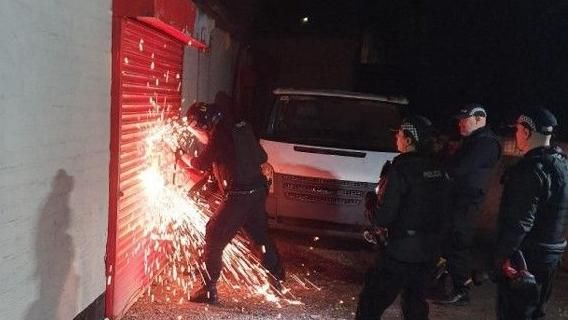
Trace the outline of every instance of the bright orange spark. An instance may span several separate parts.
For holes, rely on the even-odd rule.
[[[205,189],[190,193],[190,188],[194,185],[175,164],[176,159],[173,150],[182,149],[188,152],[198,152],[194,137],[187,128],[185,119],[167,120],[162,116],[160,121],[148,128],[144,149],[146,168],[139,176],[145,191],[146,199],[145,208],[144,235],[152,242],[144,251],[145,273],[161,284],[175,284],[183,291],[180,295],[189,297],[189,293],[196,283],[207,279],[208,275],[200,258],[204,244],[205,226],[214,209],[215,201],[208,200]],[[260,296],[266,301],[279,305],[283,302],[290,304],[301,304],[287,288],[279,292],[268,279],[270,274],[248,248],[244,239],[237,236],[225,249],[223,255],[224,267],[221,278],[233,290],[246,290],[250,296]]]

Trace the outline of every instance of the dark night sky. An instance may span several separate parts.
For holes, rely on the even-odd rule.
[[[408,96],[418,112],[428,115],[441,124],[448,114],[461,103],[474,101],[486,104],[493,122],[497,125],[517,113],[518,109],[528,105],[543,104],[558,115],[563,126],[561,132],[564,137],[568,132],[568,2],[561,0],[470,0],[466,1],[442,0],[428,2],[423,0],[348,0],[342,1],[264,0],[254,29],[257,34],[290,35],[296,34],[329,35],[348,37],[359,36],[362,30],[374,30],[375,36],[388,47],[389,65],[382,68],[391,72],[389,85],[382,88],[367,86],[367,90],[379,93],[399,93]],[[297,22],[303,15],[310,15],[310,26],[303,26]],[[373,78],[362,77],[362,81],[373,82]]]

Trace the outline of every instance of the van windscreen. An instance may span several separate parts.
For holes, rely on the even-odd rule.
[[[389,152],[395,152],[394,136],[390,129],[395,128],[400,124],[401,118],[400,105],[378,101],[332,97],[296,95],[283,95],[277,97],[269,121],[265,136],[269,140],[326,147]]]

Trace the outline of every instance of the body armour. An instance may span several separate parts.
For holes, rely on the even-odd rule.
[[[438,252],[441,229],[446,221],[446,206],[449,187],[449,179],[439,164],[430,158],[414,152],[398,155],[394,160],[387,175],[383,194],[379,194],[379,203],[372,213],[375,226],[389,228],[389,242],[385,253],[397,260],[404,262],[425,262],[431,260]]]
[[[233,125],[229,125],[222,123],[217,127],[210,142],[201,153],[191,161],[191,166],[201,170],[206,170],[211,167],[220,189],[225,193],[235,191],[245,191],[258,190],[266,187],[266,180],[261,171],[260,165],[267,161],[267,156],[264,150],[255,137],[249,125],[243,122]]]
[[[531,150],[515,165],[506,172],[503,178],[504,187],[498,224],[498,242],[497,255],[503,257],[508,257],[514,250],[525,247],[539,247],[543,253],[562,254],[566,245],[566,231],[568,224],[568,161],[566,156],[559,147],[540,147]]]
[[[447,170],[451,177],[455,182],[455,187],[452,192],[458,196],[465,196],[473,200],[482,201],[484,197],[490,174],[495,166],[501,155],[501,146],[495,134],[486,126],[475,131],[469,136],[464,138],[462,145],[450,159],[447,164]]]

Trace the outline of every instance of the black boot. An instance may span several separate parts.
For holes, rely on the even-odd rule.
[[[218,302],[218,297],[217,292],[216,285],[203,285],[193,290],[190,294],[190,301],[198,303],[217,304]]]
[[[478,270],[474,270],[472,273],[472,278],[471,276],[474,285],[477,286],[481,286],[485,281],[489,279],[489,276],[487,272],[482,271]]]
[[[283,294],[285,293],[285,289],[283,285],[283,283],[285,279],[285,271],[282,265],[278,265],[268,276],[268,280],[272,288],[278,292],[278,293]]]
[[[461,306],[468,305],[470,302],[469,293],[467,289],[458,289],[460,290],[455,290],[448,296],[445,298],[431,301],[435,304],[440,305],[448,305]]]
[[[275,268],[275,270],[271,272],[272,276],[279,281],[281,281],[281,282],[285,280],[286,274],[284,267],[280,264]]]

